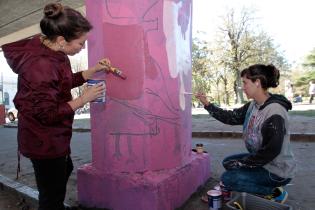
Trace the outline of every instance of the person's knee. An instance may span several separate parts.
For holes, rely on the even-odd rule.
[[[225,163],[233,159],[232,156],[227,156],[229,157],[225,157],[221,163],[223,167],[227,170],[228,169],[224,166],[227,165]]]
[[[234,177],[235,175],[236,174],[232,171],[225,171],[221,176],[221,180],[223,184],[223,185],[228,186],[233,186],[235,181]]]

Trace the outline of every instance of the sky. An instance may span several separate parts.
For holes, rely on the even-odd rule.
[[[315,6],[315,1],[309,0],[230,0],[193,0],[193,37],[198,36],[197,31],[204,31],[208,35],[204,37],[211,37],[219,24],[218,18],[220,15],[224,15],[227,8],[234,8],[238,9],[242,7],[254,8],[256,12],[254,15],[257,19],[256,21],[267,34],[274,39],[274,44],[279,46],[279,50],[284,51],[284,55],[291,64],[302,62],[303,57],[309,53],[315,46],[315,28],[314,26],[315,14],[314,10]]]

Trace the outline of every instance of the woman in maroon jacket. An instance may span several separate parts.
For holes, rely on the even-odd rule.
[[[72,126],[75,110],[81,107],[85,104],[101,96],[104,89],[103,85],[97,85],[89,88],[78,98],[72,100],[71,89],[82,85],[86,80],[91,78],[95,72],[106,70],[106,66],[98,64],[85,71],[76,73],[72,73],[70,63],[67,55],[73,55],[81,51],[84,46],[87,39],[87,34],[92,28],[91,24],[78,12],[68,7],[64,7],[58,3],[53,3],[45,6],[44,11],[44,16],[40,23],[42,35],[2,46],[3,51],[8,63],[14,72],[18,74],[18,90],[14,100],[15,105],[18,110],[19,119],[18,128],[18,148],[20,153],[31,159],[34,168],[39,195],[39,210],[61,210],[65,209],[63,202],[65,197],[67,181],[73,169],[73,165],[70,156],[70,141],[72,134]],[[109,64],[107,59],[102,60]]]

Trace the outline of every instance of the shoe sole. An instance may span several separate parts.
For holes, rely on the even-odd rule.
[[[283,199],[280,201],[281,200],[271,199],[271,200],[278,203],[284,204],[286,201],[288,197],[288,193],[286,192]]]

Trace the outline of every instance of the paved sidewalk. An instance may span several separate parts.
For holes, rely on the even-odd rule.
[[[241,135],[242,126],[234,126],[224,125],[208,115],[193,115],[192,122],[192,145],[199,143],[203,143],[211,158],[211,166],[212,176],[200,191],[196,192],[179,210],[207,210],[207,204],[202,203],[199,198],[204,193],[215,185],[219,179],[220,175],[223,171],[221,164],[222,159],[227,155],[240,152],[245,149],[243,143],[239,138]],[[297,176],[287,188],[289,192],[289,199],[288,204],[294,207],[294,210],[312,210],[315,205],[315,182],[313,178],[315,175],[315,166],[312,162],[315,158],[315,135],[314,133],[315,117],[306,117],[293,115],[291,118],[292,125],[290,129],[292,140],[297,141],[292,143],[292,146],[300,167],[300,169]],[[0,142],[2,146],[0,149],[0,183],[1,189],[9,190],[26,199],[26,203],[34,207],[37,203],[37,194],[33,171],[30,161],[26,158],[22,158],[22,167],[21,176],[18,183],[14,180],[15,176],[17,163],[16,150],[16,123],[10,123],[5,126],[0,128],[1,137]],[[73,126],[74,132],[71,146],[73,151],[72,156],[75,168],[86,163],[91,162],[90,133],[90,120],[87,115],[77,116]],[[69,180],[66,203],[72,206],[78,205],[76,197],[76,172],[75,169]],[[196,138],[198,137],[208,137],[206,138]]]

